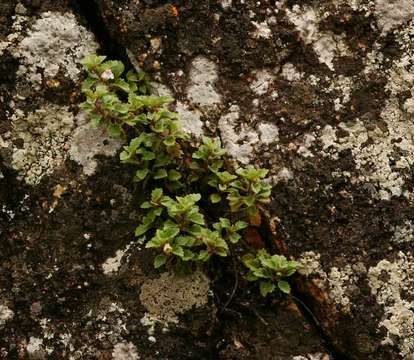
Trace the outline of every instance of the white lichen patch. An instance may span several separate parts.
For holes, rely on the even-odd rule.
[[[414,17],[414,2],[411,0],[375,0],[374,14],[377,19],[377,23],[383,34],[385,34],[410,20]]]
[[[122,262],[123,257],[124,258],[125,254],[127,254],[131,244],[128,244],[125,248],[121,250],[117,250],[114,257],[111,257],[106,260],[102,265],[102,269],[105,275],[112,275],[116,274],[121,266]]]
[[[244,124],[241,125],[241,129],[237,132],[235,128],[238,124],[239,114],[239,108],[233,104],[229,110],[229,112],[221,117],[219,121],[219,127],[222,139],[228,153],[230,155],[243,164],[248,164],[253,155],[254,145],[258,143],[259,137],[257,133]]]
[[[199,271],[187,276],[178,276],[167,273],[162,273],[160,277],[156,279],[146,281],[142,286],[139,298],[141,303],[147,310],[150,314],[161,320],[169,322],[177,322],[177,315],[182,314],[194,308],[206,306],[208,302],[209,284],[209,280]]]
[[[231,8],[232,4],[232,0],[220,0],[220,3],[223,9],[226,9]]]
[[[7,321],[11,320],[14,316],[14,312],[8,307],[6,305],[0,304],[0,329],[5,325]]]
[[[221,103],[221,97],[215,88],[215,84],[218,78],[217,71],[217,67],[215,63],[204,57],[197,57],[192,62],[189,76],[190,80],[190,84],[187,90],[187,98],[194,104],[203,107],[208,107]]]
[[[112,352],[112,359],[115,360],[137,360],[140,358],[136,347],[133,343],[129,342],[121,342],[116,344],[115,344],[114,348]]]
[[[311,149],[313,145],[316,140],[315,134],[311,134],[305,133],[302,138],[300,143],[298,144],[297,151],[298,154],[306,158],[311,157],[315,156],[311,150]]]
[[[375,119],[367,119],[363,122],[359,119],[340,125],[336,128],[328,125],[322,129],[319,139],[323,145],[324,150],[323,154],[337,159],[339,150],[351,149],[357,172],[351,174],[351,181],[372,184],[373,196],[384,201],[396,196],[413,196],[404,187],[407,180],[411,178],[411,169],[414,163],[414,72],[414,21],[410,21],[403,29],[395,30],[395,38],[402,52],[401,56],[393,61],[392,65],[385,73],[388,79],[385,89],[390,96],[386,101],[381,113],[381,120]],[[339,91],[343,93],[343,97],[337,98],[334,105],[336,110],[341,110],[349,99],[352,82],[350,78],[344,77],[333,82],[328,91]],[[367,66],[364,72],[368,74],[379,70],[382,65],[382,58],[377,58],[378,62],[373,62],[367,57]],[[411,94],[402,104],[401,99],[402,93],[406,98],[407,94]],[[337,129],[341,130],[342,136],[337,138]],[[379,53],[377,48],[371,55]],[[340,177],[345,174],[336,174]]]
[[[255,70],[252,74],[254,79],[249,85],[252,92],[259,96],[266,94],[271,84],[274,79],[274,75],[268,70],[267,69],[263,69],[261,70]]]
[[[279,132],[278,128],[274,125],[270,123],[261,123],[258,125],[258,129],[260,140],[262,143],[267,145],[278,141],[279,139]]]
[[[30,337],[27,346],[26,350],[29,356],[29,358],[35,358],[35,356],[44,356],[43,341],[43,339],[35,337]]]
[[[52,174],[56,168],[60,167],[66,159],[72,132],[75,125],[73,114],[65,106],[47,105],[26,116],[19,112],[14,115],[12,119],[12,132],[7,134],[6,145],[12,149],[12,167],[17,170],[27,183],[33,185],[38,184],[44,176]],[[18,141],[22,144],[17,146]]]
[[[80,61],[88,54],[95,53],[98,47],[92,34],[82,26],[78,22],[73,14],[69,13],[62,14],[53,12],[45,12],[32,26],[27,35],[12,52],[15,57],[18,58],[21,64],[18,71],[18,75],[23,76],[38,86],[41,84],[42,76],[33,76],[41,71],[44,77],[49,78],[55,77],[61,69],[63,74],[73,80],[77,80],[81,70]]]
[[[356,168],[360,174],[356,180],[360,182],[369,182],[378,187],[376,197],[385,200],[389,199],[393,196],[401,196],[403,192],[403,186],[406,181],[402,171],[410,168],[414,162],[414,133],[413,120],[406,114],[402,113],[396,99],[389,100],[381,115],[387,126],[386,130],[378,126],[374,126],[369,129],[359,120],[348,124],[342,124],[338,126],[349,134],[341,138],[336,137],[336,130],[328,125],[322,130],[320,138],[327,155],[338,158],[338,152],[347,149],[351,150],[355,163]],[[401,156],[398,160],[393,157],[396,148],[407,156]]]
[[[252,37],[255,38],[263,38],[267,39],[271,37],[272,33],[267,22],[266,21],[260,22],[252,21],[252,23],[255,29],[254,30],[251,34]]]
[[[414,303],[413,299],[414,293],[413,281],[414,275],[414,260],[413,256],[400,252],[397,259],[392,262],[385,259],[380,261],[376,266],[369,269],[368,274],[368,280],[372,295],[376,298],[377,302],[384,307],[384,315],[379,325],[383,327],[387,330],[387,334],[382,343],[385,345],[395,345],[399,347],[401,358],[411,360],[414,353]]]
[[[281,73],[281,76],[285,79],[292,82],[293,81],[298,81],[302,79],[304,74],[297,69],[294,65],[290,63],[287,63],[283,65]]]
[[[13,23],[10,29],[9,33],[5,39],[1,39],[0,44],[0,56],[3,55],[4,51],[9,48],[10,48],[15,45],[21,40],[20,38],[20,34],[23,29],[25,26],[29,18],[25,16],[17,15],[16,15],[12,17],[13,21]]]
[[[312,275],[313,274],[318,274],[323,272],[323,270],[320,261],[320,254],[316,253],[313,251],[309,251],[304,253],[303,253],[300,258],[301,268],[299,268],[298,272],[303,275],[308,276]]]
[[[86,119],[84,114],[80,114],[77,119],[79,126],[74,130],[69,153],[70,158],[79,164],[82,165],[84,174],[90,176],[95,173],[98,163],[96,157],[97,155],[101,155],[110,157],[114,156],[124,143],[122,139],[111,137],[101,128],[99,129],[93,128],[87,119]]]
[[[145,327],[147,328],[147,332],[149,336],[153,336],[155,333],[156,325],[160,325],[162,328],[162,332],[165,333],[169,331],[169,324],[172,323],[178,324],[178,318],[174,317],[175,318],[168,318],[166,321],[164,318],[160,318],[159,316],[146,312],[142,318],[140,319],[140,323]]]
[[[219,120],[218,125],[223,142],[228,154],[238,161],[243,164],[248,164],[254,156],[256,148],[261,145],[269,145],[279,141],[279,132],[277,127],[270,123],[260,123],[256,130],[248,124],[242,123],[239,121],[239,107],[233,104],[229,109],[228,113],[223,115]]]
[[[407,243],[414,243],[414,225],[412,221],[408,220],[403,223],[403,224],[396,226],[391,229],[391,230],[395,231],[391,239],[392,242],[400,244]]]
[[[330,32],[323,32],[319,30],[319,23],[321,19],[316,10],[306,6],[302,8],[298,5],[294,5],[291,11],[287,10],[287,15],[290,21],[295,25],[300,37],[305,44],[311,46],[317,55],[320,62],[326,64],[330,70],[334,70],[334,66],[333,62],[336,56],[343,56],[349,53],[349,50],[345,42],[345,36],[334,34]]]
[[[321,353],[314,353],[316,354],[312,354],[300,355],[292,357],[291,360],[329,360],[330,358],[331,357],[327,354]]]
[[[181,126],[184,131],[194,135],[199,136],[203,135],[203,123],[201,120],[201,112],[197,110],[190,110],[187,105],[183,104],[182,102],[178,101],[176,106],[176,110],[180,117]]]
[[[334,108],[336,112],[342,110],[345,105],[350,101],[353,87],[354,87],[354,82],[351,77],[347,77],[340,75],[332,81],[329,87],[326,91],[328,93],[334,93],[339,94],[339,97],[335,98],[334,103]]]

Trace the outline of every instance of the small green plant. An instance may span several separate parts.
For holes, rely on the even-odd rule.
[[[295,273],[299,266],[299,263],[295,261],[290,261],[286,259],[286,257],[279,255],[271,255],[264,249],[260,249],[256,255],[250,254],[243,255],[242,261],[249,270],[245,277],[249,281],[259,281],[261,295],[264,296],[273,292],[278,289],[285,293],[290,294],[290,286],[288,282],[282,279],[287,278]]]
[[[136,227],[135,236],[145,242],[145,247],[155,249],[159,252],[154,261],[155,268],[172,266],[178,269],[189,269],[205,263],[212,257],[229,257],[248,252],[250,247],[243,241],[242,231],[251,224],[257,224],[270,200],[271,187],[266,181],[267,170],[251,166],[234,169],[227,164],[224,149],[219,138],[203,136],[200,141],[191,137],[181,129],[178,114],[170,110],[168,106],[174,99],[150,95],[147,76],[142,72],[126,71],[120,61],[106,61],[104,56],[90,55],[82,61],[88,76],[81,87],[86,99],[81,108],[87,112],[93,126],[105,129],[111,136],[122,137],[129,141],[120,154],[121,162],[134,167],[134,181],[140,184],[147,199],[140,206],[143,212],[140,224]],[[242,260],[249,270],[248,280],[259,280],[262,295],[272,292],[277,288],[288,293],[289,286],[282,278],[292,275],[297,263],[287,261],[285,257],[276,255],[271,256],[261,250],[256,254],[248,253]],[[237,247],[237,252],[232,250]]]

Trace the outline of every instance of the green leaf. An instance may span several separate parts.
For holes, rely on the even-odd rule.
[[[175,255],[181,258],[184,257],[184,251],[182,247],[178,246],[174,246],[172,252]]]
[[[253,275],[254,274],[250,272],[243,277],[248,281],[255,281],[259,279],[257,277]]]
[[[263,297],[264,297],[270,293],[271,293],[275,290],[275,286],[273,283],[267,282],[260,282],[260,292]]]
[[[197,212],[195,212],[187,214],[186,218],[193,223],[200,225],[204,225],[205,223],[204,216],[201,214]]]
[[[87,70],[89,70],[101,64],[106,58],[106,56],[98,56],[94,54],[93,54],[86,56],[81,62],[82,66],[83,64]]]
[[[203,262],[207,261],[210,257],[210,255],[208,251],[206,250],[201,250],[198,256],[198,260]]]
[[[152,204],[150,202],[146,201],[140,205],[140,208],[144,209],[148,209],[152,207]]]
[[[178,227],[178,226],[174,227],[165,227],[161,230],[162,229],[158,229],[156,233],[156,236],[163,240],[170,240],[177,236],[179,234],[180,230]]]
[[[182,177],[181,173],[173,169],[169,171],[168,175],[168,179],[171,181],[178,181]]]
[[[135,232],[135,236],[138,237],[144,234],[152,227],[152,223],[154,222],[155,218],[155,216],[151,216],[149,213],[144,219],[142,224],[141,224],[136,228]]]
[[[164,169],[158,169],[154,175],[153,178],[156,179],[161,179],[167,177],[168,175],[167,171]]]
[[[143,150],[142,152],[141,150],[142,156],[142,160],[147,161],[151,161],[151,160],[155,159],[156,156],[155,153],[154,153],[150,151]]]
[[[101,125],[102,120],[102,116],[101,116],[97,114],[91,114],[90,119],[92,127],[97,128]]]
[[[221,201],[221,196],[217,193],[212,194],[210,196],[210,200],[213,204],[217,203]]]
[[[195,254],[191,251],[187,249],[184,249],[184,255],[180,258],[184,261],[189,261],[194,259]]]
[[[107,128],[108,132],[109,135],[115,137],[120,137],[122,134],[122,130],[120,126],[116,124],[109,124]]]
[[[291,290],[290,284],[288,282],[281,280],[277,283],[279,289],[283,292],[287,294],[289,294]]]
[[[117,78],[123,74],[125,68],[122,62],[120,61],[108,61],[104,63],[102,68],[104,72],[106,69],[110,69],[116,78]]]
[[[156,203],[160,201],[162,197],[163,193],[163,190],[160,188],[155,188],[151,193],[151,201]]]
[[[247,226],[248,228],[248,223],[247,223],[243,221],[237,221],[235,224],[235,230],[238,231],[239,231],[246,228]]]
[[[131,70],[129,70],[126,75],[126,78],[128,81],[135,82],[139,81],[138,76],[138,75],[135,71]]]
[[[82,86],[81,88],[82,92],[86,92],[86,91],[91,89],[94,84],[95,86],[96,81],[97,81],[96,79],[88,78],[83,81]]]
[[[235,244],[241,239],[241,235],[240,235],[236,233],[229,235],[229,239],[231,243]]]
[[[144,180],[148,174],[149,172],[150,171],[146,168],[142,169],[137,170],[134,177],[134,181],[138,182]]]
[[[171,136],[166,137],[163,141],[163,143],[167,146],[171,146],[175,145],[176,141],[175,142],[175,137],[170,135]]]
[[[157,255],[154,260],[154,268],[157,269],[162,266],[166,263],[167,257],[165,255],[161,254],[159,255]]]
[[[113,85],[122,90],[125,92],[129,92],[130,90],[130,85],[129,87],[128,83],[121,79],[117,79],[113,84]]]

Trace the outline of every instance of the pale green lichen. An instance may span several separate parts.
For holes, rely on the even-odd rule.
[[[186,276],[179,276],[168,273],[162,273],[160,277],[156,279],[146,281],[141,287],[140,300],[142,304],[148,311],[152,315],[161,320],[169,322],[177,322],[177,316],[186,312],[192,309],[206,306],[208,302],[209,282],[205,275],[200,272],[196,272]]]
[[[414,290],[412,286],[412,280],[414,277],[414,259],[412,255],[406,254],[399,252],[397,260],[391,261],[386,259],[382,260],[375,266],[370,268],[368,272],[368,280],[372,295],[376,298],[377,302],[384,307],[384,314],[379,326],[386,328],[387,333],[381,344],[385,345],[397,345],[403,359],[409,360],[413,359],[414,349],[414,302],[412,301],[414,294]]]
[[[72,131],[75,125],[73,113],[69,112],[68,107],[53,105],[46,105],[46,106],[31,113],[26,116],[20,112],[14,115],[12,122],[12,130],[8,135],[5,142],[12,151],[11,164],[14,169],[18,170],[20,174],[28,184],[34,185],[38,184],[45,175],[49,175],[53,173],[55,169],[61,166],[66,158]],[[21,146],[15,145],[21,141]]]
[[[348,124],[340,124],[339,127],[349,135],[338,139],[335,129],[329,125],[325,126],[320,137],[325,150],[325,155],[337,158],[340,151],[347,149],[351,150],[357,170],[360,174],[355,178],[359,182],[369,182],[378,187],[376,197],[386,200],[394,196],[403,196],[403,186],[405,182],[404,170],[409,169],[414,162],[414,131],[409,117],[401,111],[396,98],[388,101],[381,115],[388,127],[386,130],[377,125],[368,129],[360,119]],[[402,156],[392,164],[395,148],[399,148],[407,156]]]
[[[391,241],[395,243],[401,244],[414,242],[414,225],[412,221],[408,220],[407,220],[402,224],[391,228],[394,232],[393,237],[392,235]]]

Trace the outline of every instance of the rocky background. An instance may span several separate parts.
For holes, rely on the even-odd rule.
[[[260,359],[307,360],[350,359],[375,360],[414,359],[414,0],[180,0],[174,1],[152,0],[2,0],[0,4],[0,359]],[[186,130],[199,137],[202,133],[219,135],[235,162],[270,167],[274,189],[267,238],[277,250],[305,263],[302,274],[292,279],[294,297],[262,300],[256,291],[239,290],[229,308],[222,308],[233,280],[196,273],[185,279],[152,270],[152,253],[143,250],[133,237],[138,207],[129,167],[119,165],[117,155],[122,143],[91,127],[77,108],[82,99],[79,89],[83,76],[79,60],[94,51],[125,62],[129,68],[144,68],[151,76],[156,93],[173,95]]]

